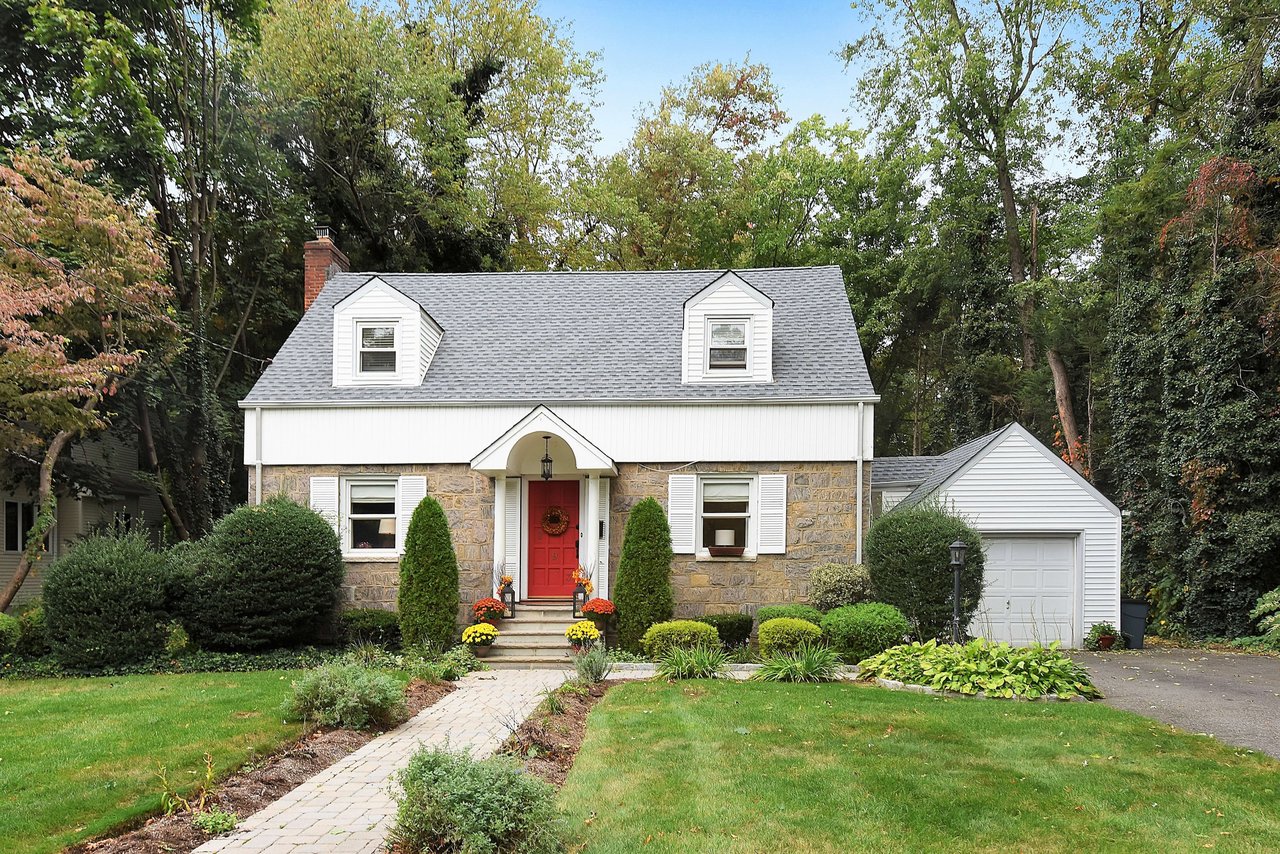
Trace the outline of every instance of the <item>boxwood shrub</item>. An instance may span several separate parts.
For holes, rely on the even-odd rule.
[[[346,643],[353,644],[371,643],[392,650],[399,649],[401,645],[401,636],[397,612],[375,608],[355,608],[343,611],[339,619],[341,639]]]
[[[670,649],[677,647],[688,649],[699,646],[718,646],[720,641],[716,628],[704,622],[692,620],[674,620],[654,624],[644,634],[641,643],[646,655],[655,660],[662,658]]]
[[[821,623],[821,612],[811,605],[797,604],[784,604],[761,606],[756,613],[757,623],[762,626],[767,621],[779,618],[787,618],[803,620],[815,624]]]
[[[28,658],[33,658],[45,655],[50,652],[44,607],[40,600],[28,604],[18,616],[19,626],[19,637],[16,649],[17,653]]]
[[[4,613],[0,612],[0,655],[11,653],[16,650],[20,639],[21,630],[18,618]]]
[[[336,534],[330,524],[315,512],[284,497],[274,497],[256,506],[243,506],[219,520],[206,540],[172,549],[170,555],[181,589],[178,596],[182,603],[183,624],[200,647],[230,650],[259,650],[313,640],[331,630],[344,570]]]
[[[828,563],[816,567],[810,572],[808,600],[810,604],[823,612],[844,606],[858,604],[874,600],[873,587],[868,569],[864,565]]]
[[[820,625],[831,647],[837,651],[846,662],[855,663],[904,642],[910,627],[904,615],[895,607],[881,603],[865,603],[857,605],[840,607],[825,614]]]
[[[118,536],[98,535],[81,541],[48,569],[43,588],[44,611],[49,643],[58,661],[65,667],[87,669],[117,666],[144,660],[162,651],[169,617],[166,601],[167,562],[164,554],[154,551],[141,533]]]
[[[725,613],[723,614],[711,614],[698,618],[698,622],[703,622],[714,627],[719,635],[720,642],[726,647],[736,647],[744,645],[748,641],[754,622],[752,615],[737,613]]]
[[[815,623],[801,619],[789,617],[778,617],[761,622],[758,634],[758,641],[761,656],[765,658],[782,653],[791,653],[800,649],[802,645],[819,643],[822,638],[822,631]]]

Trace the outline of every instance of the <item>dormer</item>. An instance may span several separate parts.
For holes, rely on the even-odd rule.
[[[684,305],[682,383],[772,383],[772,336],[773,300],[732,271],[727,271],[688,299]]]
[[[413,386],[421,383],[443,337],[443,330],[417,302],[379,278],[374,277],[335,305],[333,319],[333,386],[338,387],[363,386]]]

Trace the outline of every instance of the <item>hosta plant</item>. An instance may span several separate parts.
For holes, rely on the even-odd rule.
[[[1058,650],[1057,642],[1048,647],[1036,645],[1023,648],[978,639],[964,645],[940,644],[933,640],[896,646],[861,662],[859,679],[883,678],[971,695],[981,692],[993,697],[1034,699],[1051,693],[1064,697],[1080,696],[1095,698],[1101,696],[1084,669]]]
[[[1280,588],[1276,588],[1260,597],[1250,616],[1258,621],[1259,629],[1264,637],[1280,641]]]

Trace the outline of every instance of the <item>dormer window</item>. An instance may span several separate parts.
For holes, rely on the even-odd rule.
[[[708,336],[707,368],[711,371],[744,371],[748,364],[748,337],[749,321],[745,319],[713,319],[708,319]]]
[[[396,323],[357,323],[358,343],[358,373],[364,375],[378,375],[395,374],[397,368]]]

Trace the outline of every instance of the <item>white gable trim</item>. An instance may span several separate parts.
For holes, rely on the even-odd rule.
[[[377,276],[373,276],[333,307],[333,370],[332,383],[334,387],[369,386],[403,386],[421,383],[443,338],[444,330],[415,300]],[[396,371],[384,375],[372,376],[358,371],[358,338],[360,325],[369,323],[393,325],[395,330]]]
[[[685,311],[696,306],[709,295],[727,284],[733,284],[757,302],[763,308],[772,308],[774,304],[773,299],[748,282],[732,270],[727,270],[687,299],[684,304]]]
[[[617,471],[613,459],[547,407],[540,404],[528,413],[471,460],[471,468],[494,477],[507,474],[510,456],[516,444],[527,436],[535,434],[553,434],[567,443],[575,456],[575,467],[580,471],[616,475]]]

